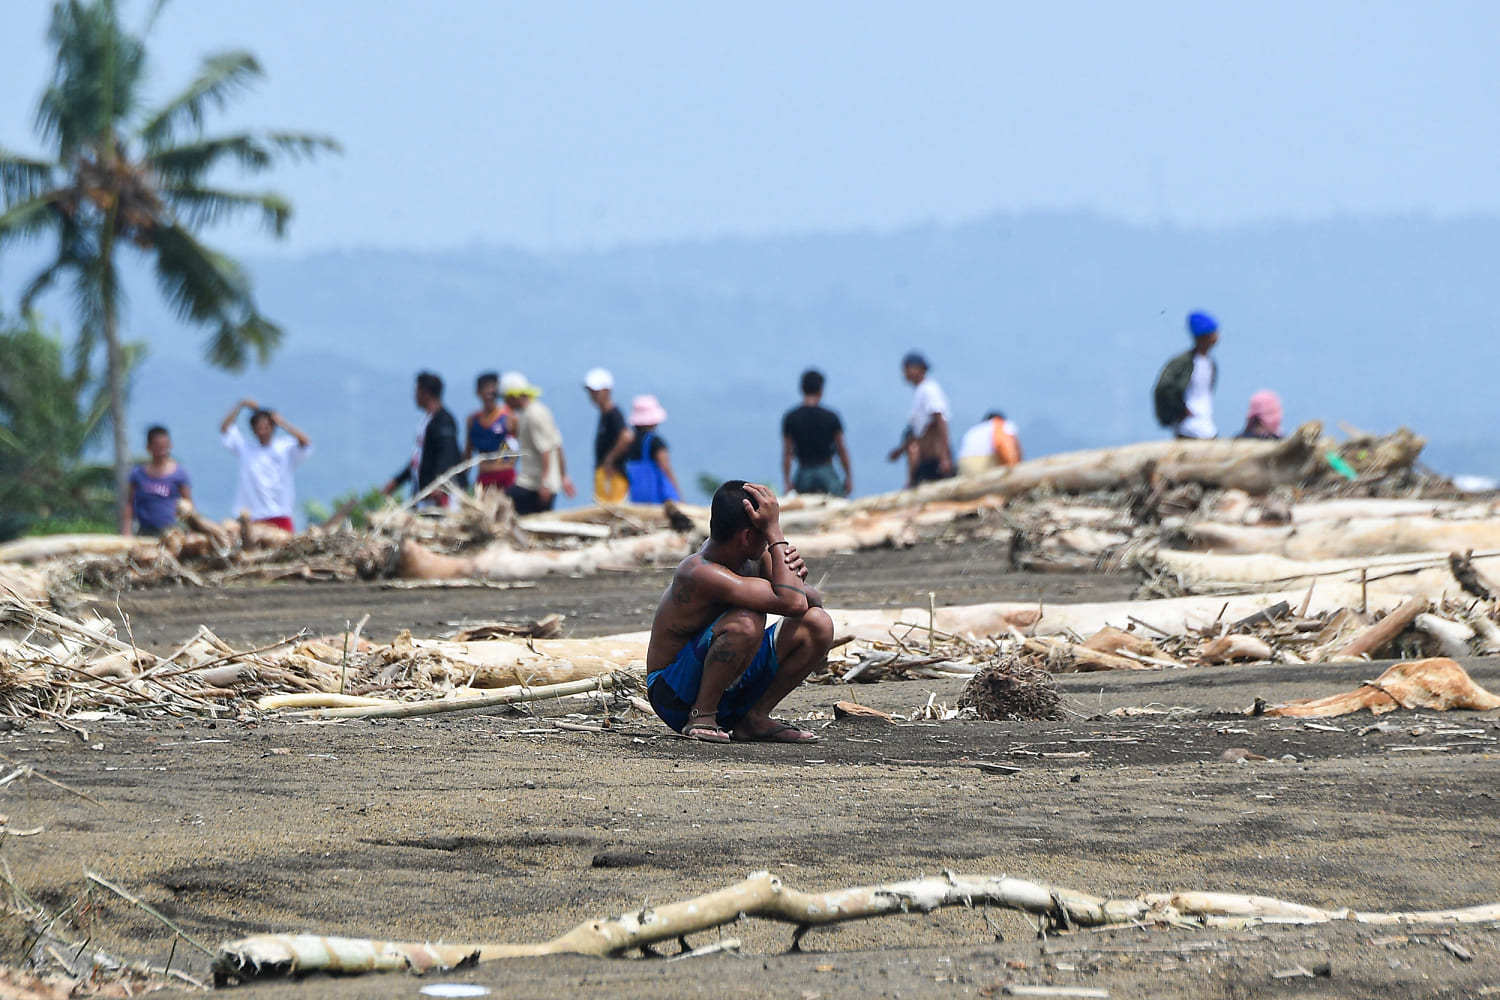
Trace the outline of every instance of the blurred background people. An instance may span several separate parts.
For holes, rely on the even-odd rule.
[[[414,401],[421,413],[416,430],[414,450],[406,466],[384,485],[382,492],[388,496],[407,481],[412,481],[414,497],[462,461],[457,424],[451,413],[443,405],[444,382],[437,374],[423,371],[416,378]],[[420,504],[446,508],[450,500],[447,492],[440,490]],[[460,472],[453,481],[457,489],[467,489],[467,474]]]
[[[506,490],[516,481],[515,442],[511,427],[512,415],[509,409],[500,399],[498,373],[488,372],[477,377],[476,393],[481,407],[467,418],[466,425],[464,461],[472,460],[476,455],[499,454],[503,457],[482,460],[477,468],[476,491],[488,489]]]
[[[170,434],[165,427],[158,425],[149,428],[146,434],[146,446],[150,460],[134,467],[128,477],[126,514],[120,526],[121,534],[128,536],[135,534],[155,536],[176,522],[179,500],[191,500],[191,482],[187,472],[171,455],[172,445]]]
[[[999,467],[1016,465],[1024,458],[1017,429],[1000,410],[988,412],[981,421],[967,430],[961,438],[958,455],[958,470],[961,475],[971,475]]]
[[[801,375],[802,404],[785,413],[782,422],[783,449],[782,471],[786,492],[847,496],[853,491],[852,466],[845,443],[841,419],[836,412],[821,405],[826,376],[816,369],[809,369]],[[844,468],[842,477],[833,462],[835,454]],[[793,475],[793,458],[797,469]]]
[[[623,465],[626,453],[635,439],[635,435],[613,398],[614,379],[612,373],[603,368],[595,367],[585,374],[584,387],[594,405],[599,409],[599,415],[594,442],[594,480],[593,491],[595,500],[604,503],[620,503],[628,499],[630,487]]]
[[[517,436],[520,452],[516,481],[508,490],[517,514],[525,515],[553,510],[559,491],[571,498],[576,492],[567,471],[562,437],[550,408],[540,401],[541,390],[530,382],[523,373],[511,371],[501,377],[500,390],[517,421]]]
[[[1250,439],[1279,440],[1282,436],[1283,413],[1281,400],[1275,392],[1268,390],[1260,390],[1250,396],[1246,425],[1238,437]]]
[[[225,448],[237,455],[239,462],[238,477],[233,510],[238,516],[247,513],[254,522],[271,524],[290,532],[294,531],[293,514],[295,510],[295,469],[312,454],[312,442],[304,432],[284,420],[277,411],[260,407],[253,399],[241,399],[221,421],[221,439]],[[242,409],[251,409],[250,424],[252,439],[246,439],[234,421]],[[287,432],[284,436],[276,436],[277,429]]]
[[[682,498],[671,464],[667,442],[656,433],[659,425],[667,420],[667,414],[655,395],[646,394],[634,397],[629,419],[634,431],[634,438],[625,455],[625,470],[630,483],[629,499],[636,503],[657,504]]]

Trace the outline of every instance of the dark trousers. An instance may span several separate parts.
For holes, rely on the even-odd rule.
[[[510,498],[517,514],[523,515],[546,512],[552,510],[556,499],[555,495],[544,504],[541,499],[539,492],[516,485],[512,485],[505,490]]]
[[[952,477],[953,473],[943,473],[940,469],[940,461],[936,459],[928,459],[918,462],[912,474],[912,485],[916,486],[926,482],[933,482]]]

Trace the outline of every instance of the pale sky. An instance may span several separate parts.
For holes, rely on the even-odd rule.
[[[604,2],[465,0],[177,0],[165,9],[151,44],[161,94],[186,83],[202,54],[244,46],[260,56],[269,78],[221,124],[322,130],[345,142],[343,158],[279,171],[269,183],[293,197],[298,209],[291,238],[281,244],[235,232],[218,241],[234,250],[294,254],[353,245],[435,249],[481,242],[545,250],[659,241],[957,222],[992,213],[1081,208],[1121,219],[1198,227],[1369,214],[1500,215],[1500,2],[1274,0],[1046,2]],[[48,69],[46,0],[4,0],[0,27],[0,145],[35,150],[30,116]],[[148,5],[139,0],[123,6],[137,23]]]

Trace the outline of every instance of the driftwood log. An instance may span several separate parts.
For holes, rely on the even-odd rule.
[[[1153,893],[1133,899],[1108,899],[1059,887],[1014,878],[956,874],[818,893],[798,892],[767,872],[757,872],[738,884],[687,900],[627,913],[613,919],[590,920],[549,941],[536,944],[423,944],[269,933],[226,943],[219,948],[215,967],[216,981],[325,972],[352,973],[446,968],[492,960],[567,954],[616,956],[755,916],[796,926],[794,943],[813,927],[957,906],[989,905],[1031,913],[1057,929],[1143,923],[1160,923],[1197,927],[1245,927],[1267,922],[1309,924],[1346,920],[1372,924],[1468,924],[1500,920],[1500,903],[1450,910],[1399,912],[1366,912],[1316,907],[1265,897],[1209,892]]]
[[[1295,717],[1333,717],[1366,710],[1377,716],[1400,708],[1445,711],[1456,709],[1482,711],[1500,708],[1500,699],[1476,683],[1458,663],[1448,658],[1435,658],[1395,664],[1374,681],[1367,681],[1356,690],[1316,699],[1304,699],[1267,707],[1259,702],[1246,714]]]
[[[540,576],[587,574],[610,568],[633,569],[658,562],[675,562],[690,554],[694,547],[693,538],[665,530],[636,537],[597,542],[577,549],[561,550],[522,550],[505,543],[494,544],[469,555],[459,556],[436,553],[408,539],[401,546],[396,575],[405,579],[449,579],[478,578],[494,580],[532,579]]]
[[[1178,483],[1197,482],[1205,486],[1240,489],[1252,494],[1266,494],[1276,487],[1306,480],[1321,462],[1322,425],[1310,422],[1279,442],[1242,440],[1188,441],[1160,441],[1052,455],[970,477],[958,477],[908,490],[864,498],[849,505],[851,510],[868,511],[889,510],[932,501],[960,501],[991,497],[1009,497],[1043,489],[1064,492],[1090,492],[1136,485],[1152,475],[1160,482]]]
[[[1477,519],[1454,519],[1425,516],[1405,516],[1322,520],[1295,526],[1249,526],[1200,521],[1173,525],[1177,536],[1191,549],[1222,554],[1271,554],[1304,561],[1417,553],[1500,550],[1500,517]]]

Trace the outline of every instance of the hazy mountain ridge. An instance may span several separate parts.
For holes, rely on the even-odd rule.
[[[1213,310],[1224,326],[1218,399],[1221,433],[1237,431],[1249,392],[1267,386],[1283,393],[1289,422],[1318,417],[1383,430],[1405,422],[1431,437],[1433,463],[1470,472],[1500,473],[1497,446],[1475,401],[1489,399],[1500,314],[1487,282],[1500,250],[1500,220],[1378,219],[1201,231],[1124,225],[1087,215],[995,217],[959,227],[710,242],[548,255],[485,247],[430,253],[348,251],[250,261],[264,309],[288,330],[286,345],[268,369],[235,378],[205,368],[199,336],[169,319],[145,276],[131,274],[130,335],[153,341],[133,397],[133,440],[149,422],[168,422],[209,511],[226,514],[233,485],[232,458],[216,446],[217,421],[233,399],[248,393],[281,407],[315,437],[319,453],[299,474],[301,495],[324,497],[384,480],[409,452],[416,414],[409,397],[411,374],[425,366],[448,378],[450,407],[461,419],[472,407],[472,376],[484,369],[520,368],[548,390],[581,483],[591,463],[593,412],[578,384],[585,368],[602,363],[617,372],[621,396],[655,391],[672,415],[663,429],[681,474],[778,476],[780,412],[796,402],[796,376],[810,363],[829,372],[828,401],[845,415],[861,492],[898,485],[898,471],[881,460],[903,423],[909,392],[898,378],[897,360],[911,346],[926,350],[963,426],[997,404],[1017,419],[1031,453],[1159,436],[1148,407],[1150,384],[1164,359],[1187,345],[1182,316],[1192,307]],[[30,272],[13,255],[1,262],[0,286],[11,290]],[[64,302],[46,308],[66,322]]]

